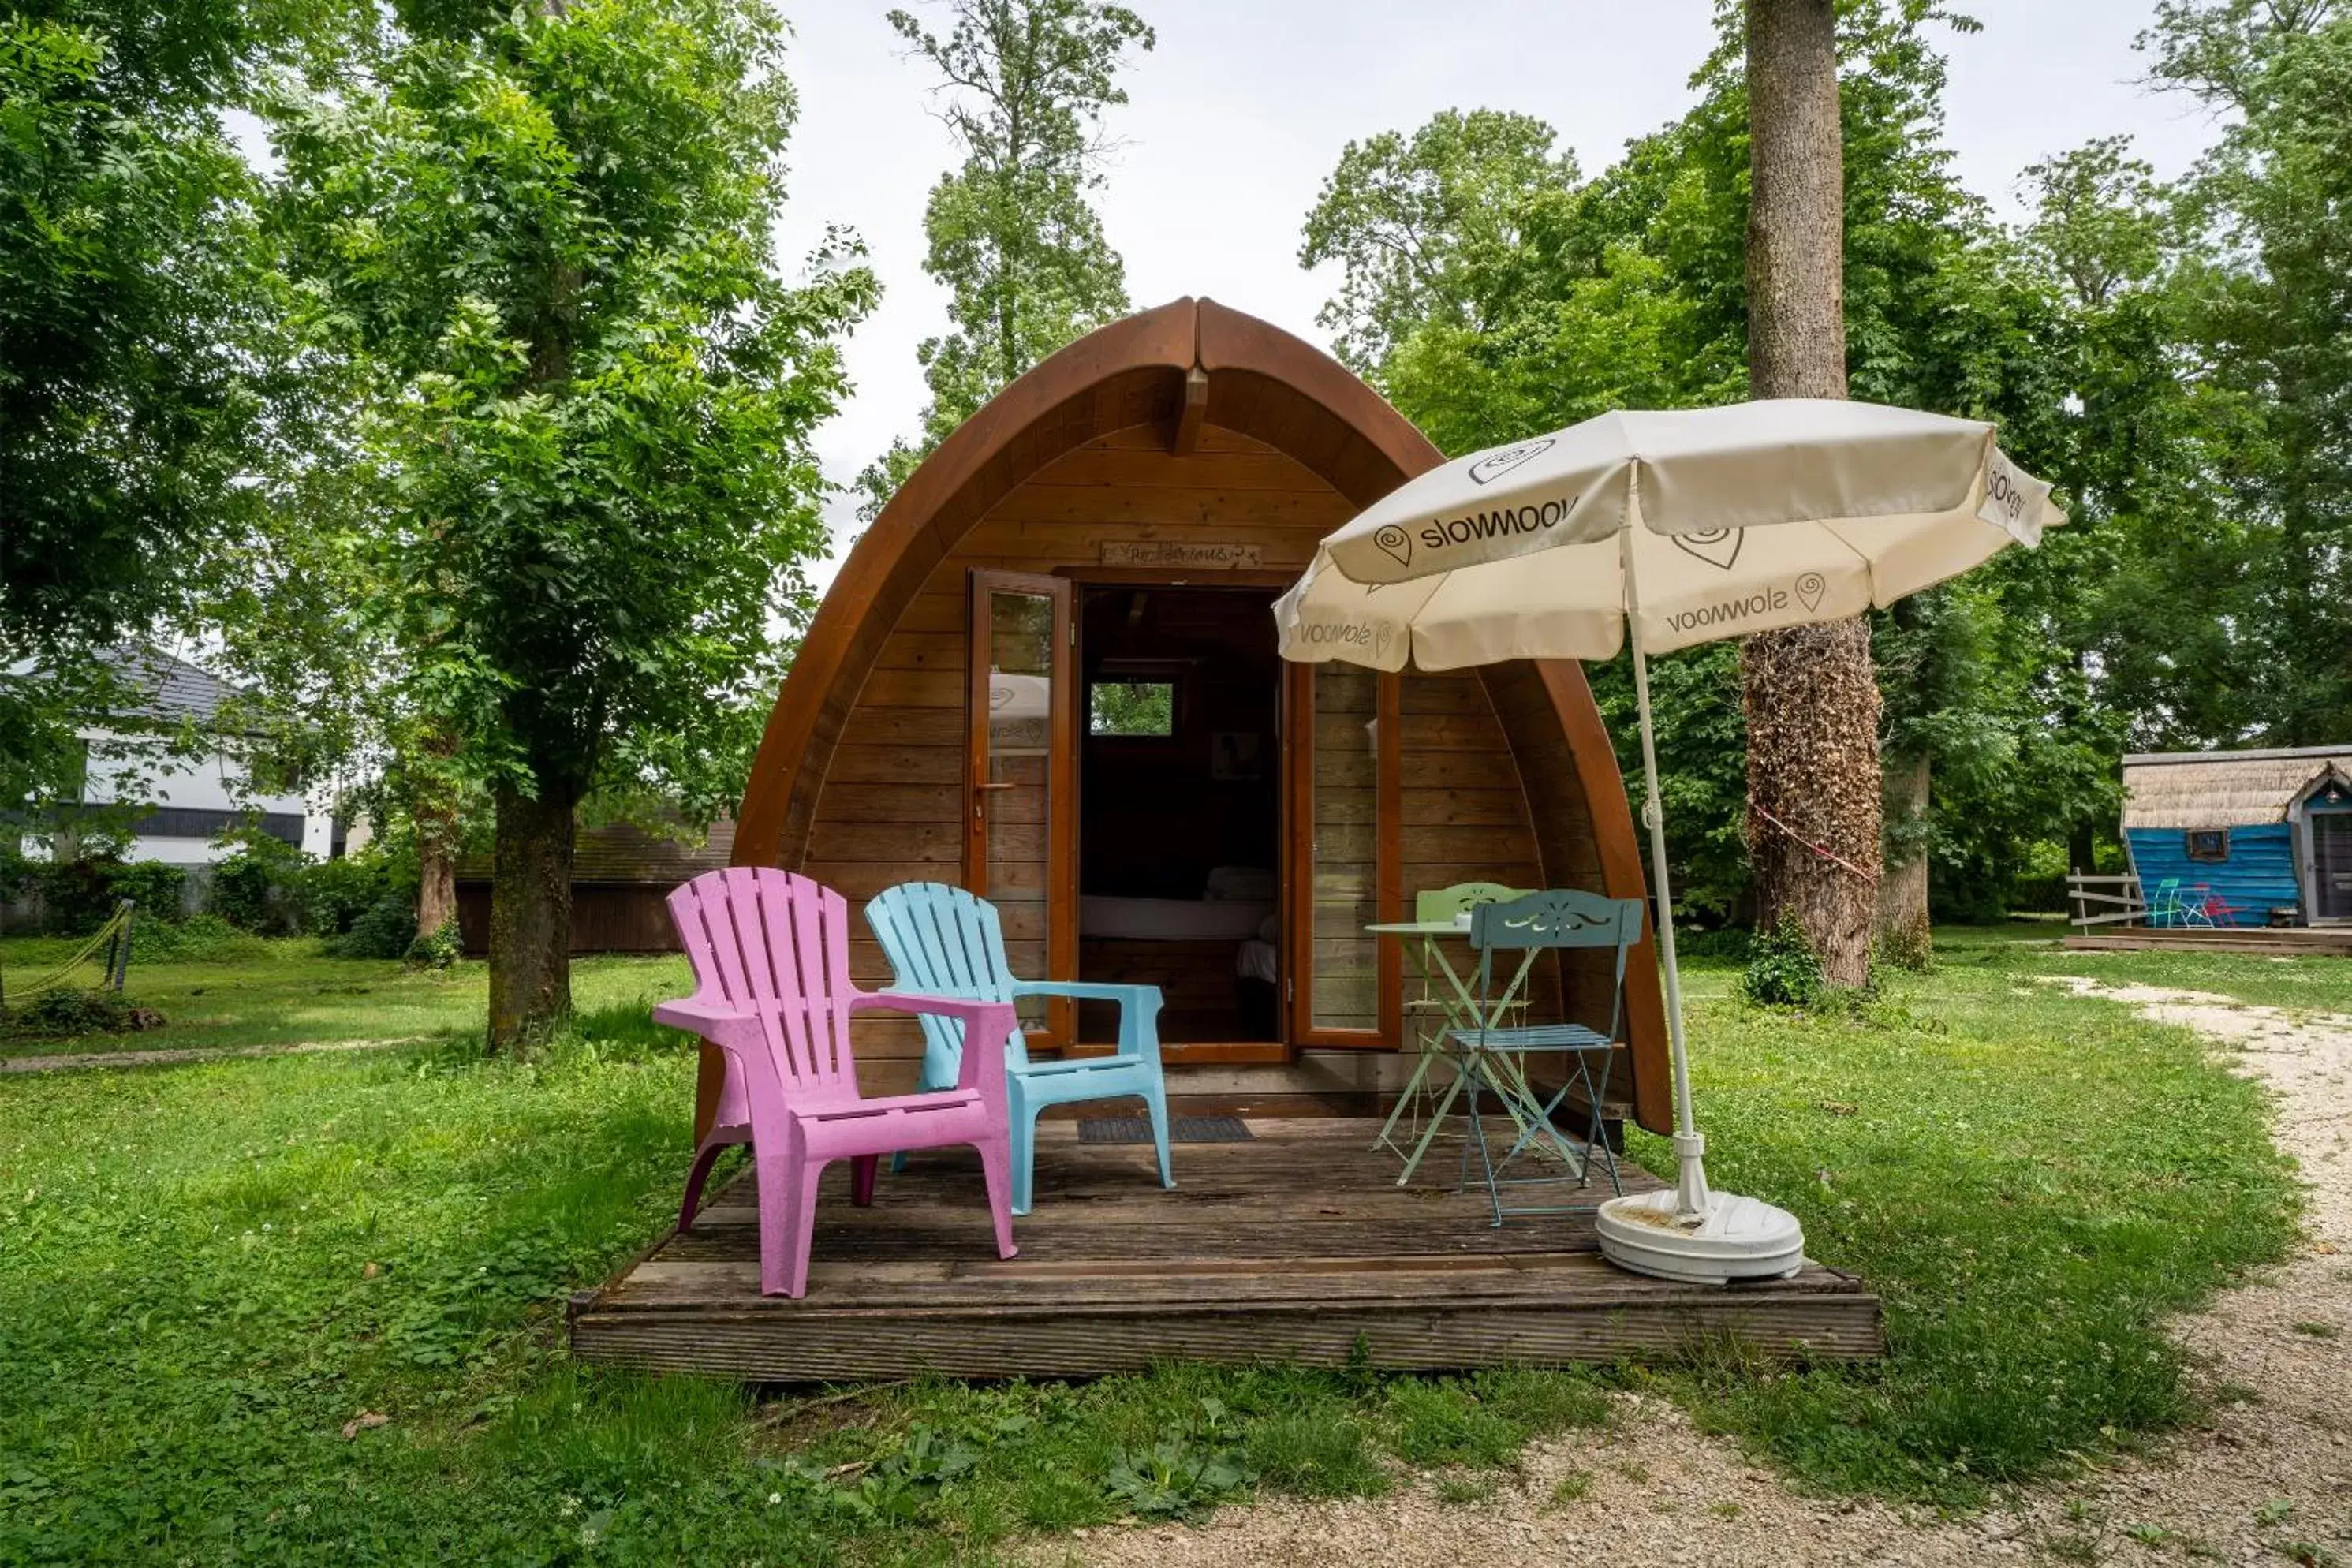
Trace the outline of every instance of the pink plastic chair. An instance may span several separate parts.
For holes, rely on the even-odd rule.
[[[726,1073],[712,1127],[697,1150],[687,1183],[678,1229],[689,1229],[706,1178],[719,1152],[732,1143],[751,1143],[760,1215],[762,1294],[799,1298],[805,1293],[819,1176],[833,1160],[852,1161],[852,1203],[871,1204],[878,1156],[898,1151],[969,1143],[979,1150],[1001,1258],[1012,1258],[1009,1128],[1004,1049],[1016,1016],[1013,1005],[897,992],[862,993],[847,978],[848,913],[844,896],[800,875],[768,868],[735,868],[704,874],[670,893],[668,903],[698,983],[694,997],[656,1005],[654,1020],[700,1035],[725,1054]],[[948,1016],[963,1024],[964,1055],[955,1089],[890,1098],[860,1098],[847,1026],[852,1014],[876,1008]]]

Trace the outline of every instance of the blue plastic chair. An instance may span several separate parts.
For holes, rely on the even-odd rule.
[[[929,994],[1008,1003],[1030,996],[1112,1001],[1121,1008],[1118,1041],[1114,1054],[1038,1062],[1030,1059],[1021,1030],[1015,1027],[1005,1047],[1012,1143],[1013,1213],[1026,1215],[1032,1204],[1035,1124],[1040,1112],[1052,1106],[1125,1097],[1142,1098],[1150,1121],[1162,1187],[1172,1188],[1168,1112],[1156,1020],[1163,1001],[1158,986],[1019,980],[1010,973],[998,911],[988,901],[957,887],[919,881],[891,886],[866,904],[864,914],[893,967],[898,988]],[[926,1044],[921,1083],[925,1089],[958,1082],[963,1030],[954,1020],[925,1016],[921,1020]],[[893,1160],[894,1172],[904,1168],[901,1155]]]
[[[1595,1205],[1584,1203],[1548,1206],[1505,1205],[1504,1188],[1565,1182],[1586,1187],[1596,1158],[1605,1170],[1612,1196],[1622,1193],[1617,1164],[1602,1129],[1603,1096],[1623,1016],[1623,985],[1630,951],[1642,933],[1643,910],[1639,900],[1616,900],[1573,889],[1554,889],[1474,908],[1469,940],[1477,956],[1477,1022],[1448,1029],[1448,1041],[1460,1055],[1472,1132],[1464,1151],[1463,1185],[1467,1185],[1469,1143],[1478,1149],[1496,1226],[1509,1214],[1583,1213]],[[1521,994],[1535,958],[1541,952],[1581,948],[1613,948],[1612,1013],[1606,1033],[1575,1023],[1506,1027],[1493,1025],[1506,1005]],[[1516,1139],[1499,1162],[1488,1147],[1480,1110],[1482,1091],[1494,1094],[1511,1109]],[[1529,1057],[1559,1057],[1564,1078],[1549,1100],[1537,1100],[1525,1072]],[[1574,1089],[1581,1091],[1590,1114],[1579,1145],[1569,1142],[1553,1120]],[[1510,1177],[1504,1173],[1517,1159],[1530,1152],[1559,1161],[1569,1174]],[[1495,959],[1498,952],[1517,954],[1517,971],[1498,998],[1495,989]]]

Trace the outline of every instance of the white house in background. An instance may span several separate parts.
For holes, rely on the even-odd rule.
[[[232,852],[215,841],[224,828],[248,823],[316,858],[326,858],[341,850],[331,802],[289,794],[254,795],[247,788],[247,773],[241,760],[215,747],[188,756],[159,751],[153,738],[100,727],[82,731],[87,755],[80,801],[87,805],[142,805],[151,809],[132,821],[127,858],[188,866],[210,864]],[[228,683],[193,664],[152,648],[118,649],[104,656],[128,690],[124,707],[164,731],[183,725],[201,737],[211,732],[219,708],[234,689]]]

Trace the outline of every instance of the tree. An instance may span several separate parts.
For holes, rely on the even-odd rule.
[[[836,408],[845,386],[835,340],[872,305],[874,279],[829,248],[797,288],[778,278],[770,245],[793,99],[779,68],[782,24],[761,0],[552,0],[516,10],[417,1],[374,43],[371,78],[276,110],[289,243],[310,298],[310,326],[362,386],[359,474],[372,515],[359,547],[373,593],[365,616],[405,657],[421,710],[448,728],[459,766],[488,787],[495,821],[489,1037],[493,1049],[528,1046],[568,1012],[571,871],[577,812],[590,792],[656,789],[704,815],[732,800],[791,628],[810,600],[801,565],[824,547],[811,429]]]
[[[2343,282],[2352,272],[2352,12],[2325,0],[2185,0],[2161,7],[2151,36],[2158,78],[2237,115],[2188,186],[2190,212],[2212,243],[2216,259],[2195,281],[2189,336],[2215,390],[2233,396],[2246,413],[2231,458],[2254,596],[2242,623],[2255,650],[2251,731],[2277,744],[2314,744],[2352,732],[2352,312]]]
[[[1097,0],[952,0],[952,25],[940,36],[904,9],[888,13],[892,27],[937,74],[949,100],[942,116],[964,159],[932,189],[925,206],[926,271],[950,290],[950,331],[923,342],[918,352],[931,396],[917,442],[899,441],[858,480],[870,519],[925,454],[999,391],[1052,352],[1129,310],[1121,259],[1106,240],[1089,194],[1101,185],[1108,150],[1100,127],[1105,111],[1128,100],[1116,78],[1129,47],[1153,48],[1156,36],[1132,10]]]
[[[1299,261],[1307,268],[1335,261],[1341,266],[1340,288],[1318,315],[1318,324],[1332,331],[1339,358],[1360,374],[1377,374],[1402,340],[1433,326],[1481,333],[1496,324],[1493,300],[1470,284],[1481,258],[1504,256],[1522,246],[1538,198],[1573,192],[1580,178],[1572,153],[1553,153],[1554,129],[1525,113],[1443,110],[1407,138],[1391,131],[1346,146],[1306,221]]]
[[[1877,727],[1880,709],[1865,621],[1853,619],[1751,636],[1742,643],[1743,700],[1748,730],[1748,835],[1761,924],[1794,921],[1822,960],[1824,977],[1834,985],[1859,986],[1868,980],[1881,854],[1881,781]],[[1748,0],[1747,47],[1752,198],[1747,230],[1749,391],[1753,397],[1843,398],[1846,394],[1843,162],[1833,0]]]
[[[44,799],[76,782],[72,712],[110,700],[93,651],[184,608],[185,585],[250,526],[250,501],[235,482],[262,440],[264,347],[274,304],[255,241],[252,176],[222,132],[221,114],[245,74],[270,57],[288,36],[268,6],[198,0],[161,7],[121,0],[43,0],[0,16],[0,669],[31,666],[0,680],[0,803]]]

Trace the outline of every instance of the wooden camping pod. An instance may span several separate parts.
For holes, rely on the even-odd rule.
[[[1443,455],[1371,389],[1322,353],[1265,321],[1189,297],[1103,327],[1040,363],[964,423],[912,474],[857,542],[819,608],[777,700],[738,816],[734,862],[795,868],[862,900],[901,879],[983,884],[1018,838],[1035,870],[1034,922],[1007,913],[1016,970],[1060,978],[1140,978],[1149,974],[1150,944],[1090,941],[1082,972],[1078,926],[1078,664],[1050,679],[1052,745],[1039,778],[1066,806],[1018,823],[993,821],[988,773],[992,661],[971,656],[998,592],[1054,603],[1054,645],[1076,648],[1086,603],[1131,589],[1139,615],[1146,594],[1255,592],[1262,606],[1307,564],[1318,539]],[[1644,895],[1637,840],[1612,748],[1577,664],[1523,660],[1472,671],[1377,677],[1337,665],[1283,668],[1270,795],[1279,794],[1280,952],[1287,990],[1274,1039],[1171,1045],[1171,1089],[1270,1110],[1334,1088],[1393,1090],[1403,1073],[1362,1070],[1403,1037],[1403,966],[1396,943],[1378,943],[1377,1002],[1333,1026],[1312,971],[1358,933],[1318,904],[1332,856],[1354,855],[1381,919],[1409,916],[1414,893],[1471,879]],[[1642,1125],[1663,1131],[1672,1121],[1663,1005],[1647,934],[1627,980],[1628,1061],[1610,1089]],[[1314,789],[1320,735],[1375,738],[1354,817],[1340,820],[1338,792]],[[1538,986],[1541,1009],[1607,1016],[1606,976],[1571,966]],[[906,1066],[920,1048],[911,1031],[861,1043],[861,1058]],[[888,968],[861,929],[850,957],[860,985],[885,984]],[[868,1092],[898,1087],[877,1071]]]

